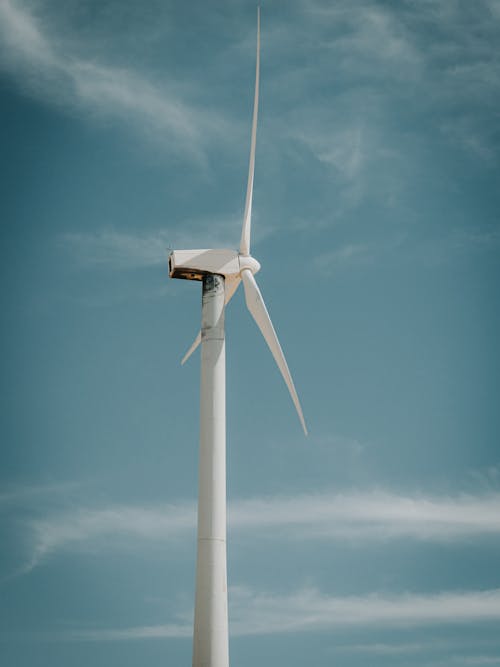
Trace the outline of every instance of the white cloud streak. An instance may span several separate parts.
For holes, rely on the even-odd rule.
[[[68,44],[49,32],[42,21],[15,0],[0,0],[0,23],[1,67],[14,75],[19,84],[31,93],[51,104],[117,118],[133,123],[143,132],[154,134],[156,143],[165,142],[171,150],[203,163],[207,135],[222,137],[222,121],[205,110],[188,103],[174,91],[175,84],[154,84],[145,76],[125,68],[118,68],[97,62],[90,54],[86,59],[74,54]]]
[[[192,637],[192,624],[171,624],[147,626],[141,626],[129,628],[97,630],[77,631],[68,633],[63,636],[59,635],[53,635],[51,639],[58,639],[95,642],[104,641],[110,641],[114,642],[119,641],[162,639],[174,638],[179,639]]]
[[[438,640],[426,637],[425,641],[399,643],[396,636],[392,643],[347,644],[334,647],[335,653],[346,654],[350,653],[393,657],[399,656],[403,658],[415,657],[411,664],[417,664],[421,667],[452,667],[453,665],[462,666],[480,667],[482,665],[500,665],[500,641],[477,640],[464,638],[460,640],[455,635],[451,640]]]
[[[158,507],[143,507],[117,506],[94,510],[80,509],[33,521],[30,526],[35,538],[35,545],[32,557],[24,569],[26,571],[33,569],[42,559],[55,552],[67,548],[80,549],[105,548],[110,539],[119,536],[140,541],[149,540],[172,541],[185,534],[187,529],[193,529],[196,524],[195,503],[185,503]]]
[[[233,632],[238,635],[267,634],[302,631],[321,630],[342,626],[362,626],[366,625],[381,626],[408,627],[440,623],[462,623],[492,621],[500,620],[500,590],[443,593],[423,595],[409,593],[401,595],[384,595],[376,593],[365,596],[340,597],[323,595],[315,589],[306,589],[290,595],[280,596],[253,593],[243,589],[237,592],[233,612]]]
[[[463,540],[479,536],[500,536],[500,494],[491,494],[482,497],[466,495],[454,497],[409,497],[378,491],[369,493],[299,495],[294,497],[273,497],[233,501],[229,507],[229,523],[233,536],[258,533],[270,539],[340,539],[353,541],[408,539],[437,542]],[[78,509],[33,520],[28,524],[34,546],[32,555],[24,569],[29,571],[53,553],[68,549],[84,550],[115,548],[119,545],[135,548],[147,541],[167,542],[184,538],[188,534],[193,534],[196,523],[195,502],[185,502],[170,505],[142,507],[132,506],[113,506],[102,509]]]
[[[166,265],[169,248],[235,247],[238,242],[242,217],[237,214],[230,216],[222,215],[194,220],[182,221],[174,228],[139,233],[118,231],[114,229],[105,229],[91,233],[67,233],[58,238],[58,244],[81,267],[99,267],[118,270],[144,268],[162,265]],[[275,227],[271,224],[266,224],[265,228],[257,224],[253,240],[254,245],[258,244],[262,239],[274,233]],[[258,224],[258,214],[253,218]]]
[[[316,268],[322,275],[329,276],[340,270],[350,267],[356,267],[369,265],[378,260],[386,254],[392,253],[402,246],[405,240],[405,233],[399,233],[387,238],[383,242],[357,243],[349,243],[342,245],[334,250],[323,252],[316,256],[313,261]]]
[[[409,593],[390,595],[376,593],[360,596],[337,596],[325,595],[313,588],[306,589],[287,595],[276,595],[265,593],[257,593],[247,588],[230,588],[229,602],[230,610],[230,632],[233,637],[305,632],[323,632],[337,628],[386,627],[397,629],[427,626],[496,622],[500,621],[500,590],[445,592],[428,595]],[[148,639],[183,638],[192,636],[191,614],[178,615],[186,620],[177,623],[124,628],[75,631],[58,636],[62,640],[99,641],[144,640]]]
[[[331,170],[332,180],[339,185],[340,193],[335,200],[335,206],[348,209],[369,197],[391,201],[410,191],[409,183],[422,178],[417,162],[427,141],[418,130],[421,122],[429,123],[431,141],[442,139],[466,152],[470,158],[488,165],[494,165],[498,159],[497,114],[500,92],[500,61],[497,47],[500,25],[497,5],[481,1],[475,4],[473,9],[460,3],[441,1],[390,5],[371,0],[354,3],[341,1],[334,4],[317,0],[304,0],[297,5],[303,16],[299,35],[294,38],[304,44],[303,50],[315,64],[304,71],[303,79],[294,85],[302,93],[286,125],[290,138],[305,146],[326,170]],[[327,107],[317,90],[327,86],[336,91]],[[308,35],[314,35],[314,41],[309,41]]]
[[[330,275],[336,270],[347,266],[363,264],[371,261],[374,254],[374,249],[368,244],[356,243],[358,244],[346,244],[335,250],[323,253],[314,258],[314,263],[317,269],[324,275]]]
[[[500,657],[488,655],[451,655],[438,661],[426,662],[425,665],[429,667],[451,667],[455,665],[458,667],[472,667],[493,666],[500,667]]]
[[[12,512],[12,509],[23,505],[28,507],[35,501],[40,502],[41,500],[52,499],[63,496],[66,497],[73,491],[77,490],[81,487],[81,483],[77,482],[54,482],[48,484],[28,485],[6,485],[0,492],[0,512],[3,508]]]
[[[172,242],[172,238],[167,231],[159,231],[141,235],[110,230],[104,230],[96,233],[70,233],[63,235],[60,239],[60,244],[76,261],[78,265],[90,267],[106,267],[112,269],[132,269],[156,266],[162,264],[166,265],[169,247]]]
[[[271,527],[302,526],[302,533],[316,536],[361,539],[388,539],[406,537],[424,540],[439,540],[455,539],[480,534],[500,534],[500,493],[481,498],[466,495],[453,498],[406,497],[384,492],[374,493],[305,495],[292,498],[242,501],[234,505],[231,515],[236,527],[250,526]]]

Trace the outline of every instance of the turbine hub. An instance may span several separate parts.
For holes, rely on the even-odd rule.
[[[260,270],[261,266],[259,262],[256,259],[249,255],[241,255],[240,253],[239,258],[240,272],[246,269],[250,270],[252,274],[256,274]]]

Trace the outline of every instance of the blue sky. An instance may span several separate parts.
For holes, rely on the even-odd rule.
[[[230,651],[232,664],[448,667],[500,665],[500,605],[499,302],[500,1],[496,0],[411,2],[294,0],[262,3],[261,97],[254,196],[253,253],[262,265],[259,283],[292,371],[311,436],[305,440],[286,388],[240,294],[227,307],[227,334]],[[0,0],[1,218],[2,257],[0,287],[2,326],[0,513],[0,654],[3,664],[25,666],[190,664],[195,553],[199,352],[182,368],[179,363],[200,325],[200,284],[168,280],[167,248],[238,246],[247,178],[255,62],[256,6],[249,2]]]

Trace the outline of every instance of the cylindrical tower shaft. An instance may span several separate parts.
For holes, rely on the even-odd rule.
[[[203,277],[202,315],[200,429],[198,520],[196,586],[193,649],[193,667],[229,667],[228,644],[227,578],[226,565],[226,453],[225,396],[225,349],[224,326],[225,286],[223,276],[212,274]]]

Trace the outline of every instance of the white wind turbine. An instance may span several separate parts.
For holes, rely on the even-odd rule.
[[[225,307],[243,280],[246,304],[270,349],[287,386],[306,436],[307,431],[300,403],[286,361],[254,275],[261,266],[250,254],[250,238],[259,88],[260,40],[260,8],[258,8],[256,74],[249,171],[242,232],[239,251],[222,249],[174,250],[169,257],[169,277],[202,281],[202,329],[181,362],[185,363],[201,342],[201,376],[199,477],[196,585],[192,667],[229,667],[228,645],[227,581],[226,564],[226,451],[225,396],[225,350],[224,317]]]

